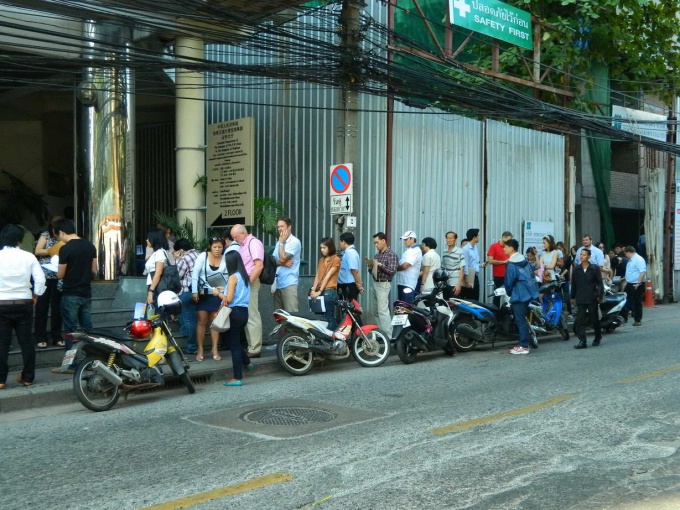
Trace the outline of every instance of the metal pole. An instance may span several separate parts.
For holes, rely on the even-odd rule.
[[[664,232],[664,257],[663,262],[664,284],[664,293],[662,303],[668,303],[671,299],[671,280],[673,276],[672,272],[671,255],[671,241],[674,207],[674,202],[673,191],[675,182],[674,171],[674,156],[670,153],[666,153],[667,164],[666,187],[665,221]],[[674,93],[668,115],[668,122],[667,141],[671,144],[675,144],[676,134],[676,127],[675,122],[677,119],[674,113],[676,98]]]

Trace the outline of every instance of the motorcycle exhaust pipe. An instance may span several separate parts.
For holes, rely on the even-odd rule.
[[[311,345],[307,343],[301,343],[293,341],[288,342],[287,346],[291,348],[304,349],[312,352],[316,352],[324,354],[333,354],[334,352],[333,350],[327,347],[316,345]]]
[[[121,386],[123,380],[115,373],[103,363],[99,360],[95,360],[92,364],[93,371],[102,376],[116,386]]]
[[[475,341],[482,342],[484,339],[482,332],[472,327],[469,324],[463,323],[459,325],[458,324],[457,329],[459,333]]]
[[[539,326],[532,325],[531,328],[534,332],[539,333],[547,333],[547,330]]]

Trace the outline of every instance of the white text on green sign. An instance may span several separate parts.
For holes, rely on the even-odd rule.
[[[449,0],[449,16],[452,24],[528,49],[533,49],[533,38],[531,18],[530,13],[516,8],[497,0]]]

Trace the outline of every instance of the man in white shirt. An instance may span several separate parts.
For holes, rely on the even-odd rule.
[[[415,297],[415,290],[418,283],[422,260],[422,253],[417,243],[417,237],[415,232],[409,230],[405,232],[403,236],[400,237],[404,242],[406,249],[401,257],[397,271],[397,279],[398,299],[406,302],[411,303]]]
[[[34,254],[19,249],[24,235],[24,229],[18,225],[10,224],[4,227],[0,233],[0,245],[4,247],[0,252],[0,389],[5,389],[8,372],[8,357],[11,344],[12,331],[16,332],[23,359],[23,369],[17,380],[20,385],[32,386],[35,376],[35,347],[32,336],[33,309],[38,297],[45,292],[45,276]]]
[[[420,247],[423,254],[421,265],[422,271],[420,276],[421,280],[421,292],[430,292],[435,286],[433,279],[434,272],[441,267],[441,259],[439,255],[436,251],[437,245],[436,240],[430,237],[426,237],[421,242]]]
[[[624,255],[628,258],[628,262],[626,266],[624,291],[626,292],[628,302],[633,315],[634,321],[633,326],[641,326],[641,321],[643,313],[643,299],[645,290],[646,276],[646,261],[638,254],[633,246],[628,246],[624,248]],[[627,322],[628,314],[628,310],[624,310],[624,317]]]

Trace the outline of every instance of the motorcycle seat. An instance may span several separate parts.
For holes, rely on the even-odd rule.
[[[110,338],[122,342],[131,342],[140,341],[129,336],[125,334],[122,334],[112,330],[100,329],[92,328],[94,329],[83,329],[83,331],[91,335],[102,336]]]
[[[485,303],[478,301],[474,300],[470,300],[470,302],[487,309],[495,314],[499,312],[499,308],[493,304],[491,303]]]
[[[626,299],[626,297],[625,293],[619,293],[621,294],[605,295],[605,302],[610,303],[619,303]]]

